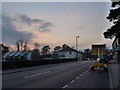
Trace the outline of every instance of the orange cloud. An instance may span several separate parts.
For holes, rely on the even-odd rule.
[[[75,15],[73,14],[67,14],[66,13],[65,18],[67,18],[71,19],[75,17]]]

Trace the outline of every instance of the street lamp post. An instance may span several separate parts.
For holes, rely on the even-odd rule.
[[[78,52],[78,40],[79,36],[76,36],[76,49]]]

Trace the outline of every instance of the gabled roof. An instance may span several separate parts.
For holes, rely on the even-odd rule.
[[[80,53],[80,52],[72,48],[68,47],[69,48],[63,48],[57,52],[62,52],[60,51],[64,52],[69,51],[73,51],[79,53]]]
[[[11,54],[12,53],[14,52],[13,51],[5,53],[5,55],[3,57],[5,58]]]
[[[20,54],[24,51],[20,51],[16,53],[15,56],[21,55]]]
[[[15,51],[13,52],[8,56],[12,56],[17,53],[17,51]]]

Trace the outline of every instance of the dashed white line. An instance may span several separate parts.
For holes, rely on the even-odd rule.
[[[82,74],[79,76],[83,76],[83,74],[84,74],[89,71],[87,70]],[[69,85],[66,85],[61,88],[65,88]],[[75,80],[72,80],[70,83],[72,84]],[[76,77],[76,79],[79,79],[81,77]]]
[[[78,79],[79,79],[79,77],[75,78]]]
[[[85,74],[87,72],[82,73]]]
[[[61,88],[65,88],[69,85],[65,85],[64,87]]]
[[[36,76],[41,74],[43,73],[39,73],[37,74],[36,75]]]
[[[73,83],[75,81],[73,80],[69,83]]]
[[[48,71],[46,72],[42,73],[45,74],[50,72],[52,71]]]
[[[35,74],[28,76],[27,76],[23,78],[28,78],[37,76],[43,74],[45,74],[50,72],[52,71],[48,71],[46,72]]]
[[[41,75],[43,73],[39,73],[37,74],[31,75],[31,77],[34,76]]]
[[[83,74],[79,75],[82,76],[83,76]]]
[[[24,78],[29,78],[31,76],[27,76]]]

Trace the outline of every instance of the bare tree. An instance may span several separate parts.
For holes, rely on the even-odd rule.
[[[19,41],[16,42],[17,50],[18,51],[20,51],[20,46]]]
[[[46,47],[45,45],[42,49],[42,51],[43,55],[47,55],[48,51],[49,53],[50,47],[48,45]]]
[[[39,43],[35,43],[35,45],[34,43],[35,49],[39,49],[39,45],[40,47]]]
[[[54,51],[59,51],[61,48],[61,46],[56,46],[54,49]]]
[[[27,39],[24,45],[24,50],[27,50]]]
[[[24,43],[24,41],[25,40],[21,39],[16,42],[17,50],[18,51],[23,50],[27,50],[27,39]]]
[[[21,50],[23,50],[23,46],[24,40],[22,39],[20,40],[19,41],[19,45],[20,43]]]

